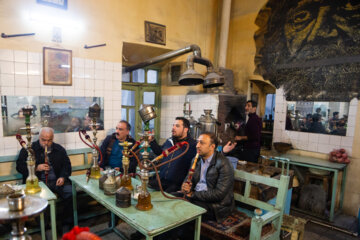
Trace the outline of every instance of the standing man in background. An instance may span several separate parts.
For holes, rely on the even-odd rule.
[[[261,139],[262,119],[257,116],[256,112],[257,106],[257,102],[250,100],[246,102],[245,111],[248,117],[245,127],[245,136],[236,136],[235,139],[239,141],[244,140],[244,148],[242,154],[239,155],[239,160],[243,160],[257,163],[260,155]],[[231,151],[235,148],[236,144],[229,141],[223,148],[224,154],[231,156]]]

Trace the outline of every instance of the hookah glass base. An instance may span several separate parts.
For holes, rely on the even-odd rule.
[[[92,166],[90,170],[90,178],[95,179],[99,179],[101,177],[100,168],[99,166]]]
[[[26,184],[25,193],[30,194],[34,194],[41,191],[41,187],[40,189],[39,184],[37,177],[36,179],[26,180]]]
[[[153,205],[151,203],[151,195],[148,193],[144,194],[139,194],[138,198],[138,202],[136,206],[137,209],[143,211],[151,210],[153,207]]]

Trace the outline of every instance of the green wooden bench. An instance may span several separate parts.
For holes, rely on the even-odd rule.
[[[252,240],[269,239],[280,239],[280,233],[288,188],[290,178],[288,175],[288,167],[285,173],[283,168],[279,179],[267,177],[246,172],[241,170],[235,169],[234,172],[235,179],[246,183],[243,194],[238,193],[234,193],[234,198],[237,203],[250,205],[250,206],[255,208],[255,211],[246,210],[244,207],[238,207],[231,216],[228,217],[224,222],[220,224],[208,222],[202,223],[202,234],[212,239],[248,239]],[[250,197],[250,195],[252,184],[261,184],[276,188],[277,188],[277,193],[275,205],[259,200]],[[258,209],[262,209],[264,214],[255,215]],[[240,232],[246,232],[247,236],[240,236]]]

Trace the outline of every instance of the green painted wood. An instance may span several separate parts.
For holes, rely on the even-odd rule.
[[[0,182],[11,181],[15,180],[19,180],[22,179],[22,174],[16,173],[17,174],[2,176],[0,176]]]
[[[305,156],[298,155],[292,154],[284,154],[280,156],[282,157],[289,158],[290,160],[290,164],[299,163],[308,164],[308,167],[311,167],[311,165],[328,168],[335,169],[339,169],[337,170],[343,169],[347,166],[346,164],[338,163],[331,162],[327,160],[322,160],[322,159]]]
[[[279,187],[279,183],[280,183],[278,179],[272,178],[267,177],[250,173],[240,170],[236,169],[235,168],[234,173],[235,179],[242,180],[247,180],[252,182],[261,183],[265,184],[265,185],[277,188]]]
[[[15,162],[17,160],[18,156],[19,155],[13,155],[9,156],[0,156],[0,163],[11,162]]]
[[[153,208],[149,211],[140,211],[135,208],[136,202],[133,198],[132,200],[131,207],[127,208],[118,208],[115,204],[115,196],[106,196],[98,186],[98,180],[90,179],[88,183],[86,183],[85,175],[70,176],[73,183],[73,188],[75,185],[79,188],[84,191],[112,212],[146,236],[154,236],[160,234],[192,220],[199,218],[206,210],[183,200],[175,200],[167,199],[159,192],[151,192]],[[140,181],[136,179],[132,179],[133,186],[140,185]]]
[[[252,206],[268,211],[270,211],[274,210],[274,206],[268,203],[258,200],[252,198],[248,198],[237,193],[234,193],[234,196],[235,200],[240,202],[245,203]]]

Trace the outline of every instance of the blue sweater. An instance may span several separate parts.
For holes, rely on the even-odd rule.
[[[174,161],[164,165],[160,167],[160,177],[161,181],[166,181],[170,183],[177,184],[180,188],[182,183],[187,175],[188,171],[189,171],[192,159],[196,156],[196,141],[189,136],[180,141],[185,141],[189,143],[189,149],[185,155]],[[151,150],[157,155],[161,155],[162,151],[167,149],[175,144],[174,143],[173,138],[168,138],[161,148],[155,140],[150,143]],[[162,159],[161,163],[171,159],[172,159],[184,152],[186,148],[186,145],[180,149],[174,152],[168,156]]]

